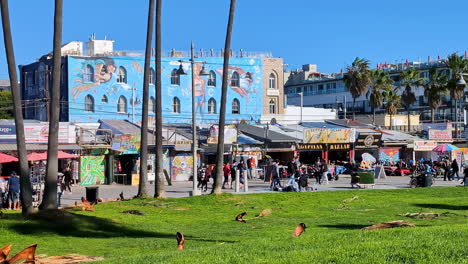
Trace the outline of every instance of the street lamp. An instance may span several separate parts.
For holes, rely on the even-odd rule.
[[[467,84],[464,78],[465,75],[468,75],[462,72],[459,73],[460,78],[459,79],[456,83],[457,87],[460,88],[465,89]],[[458,124],[459,116],[459,112],[456,106],[456,110],[455,112],[456,116],[455,121],[455,126],[456,138],[459,138]]]
[[[198,167],[197,162],[197,141],[196,111],[195,88],[195,73],[194,64],[203,64],[202,69],[198,75],[203,76],[210,75],[206,71],[204,65],[205,62],[196,62],[194,59],[194,45],[192,41],[191,46],[191,59],[187,62],[191,63],[191,73],[192,95],[192,145],[193,167],[193,191],[192,196],[199,195],[200,193],[197,187],[198,183],[197,175],[198,171],[197,172]],[[177,70],[177,74],[182,75],[188,74],[183,70],[182,63],[188,61],[178,61],[181,63],[179,69]]]

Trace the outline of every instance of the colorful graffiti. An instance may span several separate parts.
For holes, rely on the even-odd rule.
[[[121,152],[121,154],[138,154],[140,150],[141,138],[141,134],[137,133],[139,134],[129,135],[118,135],[114,136],[112,147],[112,149]]]
[[[141,120],[142,104],[142,90],[144,73],[143,69],[144,57],[78,57],[68,56],[69,121],[84,122],[92,122],[102,119],[132,119],[136,124]],[[228,90],[226,109],[226,121],[233,122],[240,120],[255,121],[259,120],[263,110],[262,59],[242,58],[230,58]],[[191,119],[191,63],[183,63],[183,68],[187,75],[180,75],[179,84],[171,84],[171,72],[180,66],[179,60],[188,61],[188,58],[163,58],[162,64],[162,87],[163,123],[189,123]],[[223,59],[219,57],[198,58],[205,62],[204,66],[206,71],[212,73],[209,77],[199,75],[203,65],[194,64],[195,92],[198,122],[206,124],[215,123],[218,118],[221,94],[222,67]],[[175,97],[180,100],[180,113],[173,113],[173,101]],[[232,114],[232,103],[235,98],[239,101],[239,114]],[[118,112],[117,106],[121,97],[125,99],[125,111]],[[86,105],[89,105],[89,96],[93,98],[94,107],[93,111],[85,111]],[[150,85],[150,97],[155,98],[154,85]],[[209,106],[210,99],[216,103]],[[155,114],[150,112],[150,120]]]
[[[102,156],[80,156],[80,175],[81,181],[80,185],[86,185],[105,184],[105,168],[106,164],[105,160],[105,156],[101,155]]]
[[[191,154],[185,153],[179,153],[173,158],[172,165],[172,180],[177,181],[187,181],[192,175],[192,170],[193,158]]]
[[[385,162],[390,162],[390,163],[394,162],[398,162],[400,159],[400,149],[398,148],[382,148],[384,149],[380,149],[380,161]]]

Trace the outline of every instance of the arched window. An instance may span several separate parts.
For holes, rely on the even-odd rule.
[[[83,77],[85,83],[86,82],[94,82],[94,70],[92,66],[91,65],[87,65],[85,69]]]
[[[216,75],[214,71],[210,71],[208,79],[208,86],[216,86]]]
[[[155,82],[155,72],[153,68],[150,68],[149,77],[149,84],[153,84],[154,86]]]
[[[119,83],[127,83],[127,72],[125,68],[121,66],[120,65],[119,69],[117,81]]]
[[[148,103],[148,109],[150,113],[155,113],[155,98],[151,96]]]
[[[179,98],[175,97],[173,98],[172,107],[172,112],[175,113],[180,113],[181,111],[180,106],[180,102]]]
[[[276,78],[275,74],[271,73],[269,76],[269,88],[271,89],[275,89],[277,88],[276,83]]]
[[[208,113],[211,114],[216,114],[216,100],[214,98],[210,98],[208,102]]]
[[[94,112],[94,100],[93,96],[89,95],[88,94],[85,98],[84,107],[85,105],[85,111],[88,112]]]
[[[119,113],[127,113],[127,100],[124,96],[120,96],[118,100],[117,111]]]
[[[269,101],[269,114],[276,114],[277,111],[276,100],[272,98]]]
[[[239,87],[240,85],[240,79],[239,74],[235,71],[234,71],[231,77],[231,86],[234,87]]]
[[[173,69],[171,73],[171,85],[180,85],[180,76],[177,72],[177,69]]]
[[[234,99],[232,102],[232,114],[240,114],[240,103],[238,99]]]
[[[101,98],[101,102],[104,103],[108,103],[108,97],[105,95],[104,94]]]

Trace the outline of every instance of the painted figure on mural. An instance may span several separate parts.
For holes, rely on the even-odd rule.
[[[234,92],[238,93],[242,97],[246,99],[247,103],[251,102],[249,94],[255,93],[256,95],[257,91],[253,85],[254,80],[253,73],[247,72],[242,68],[238,66],[229,66],[228,84]],[[235,81],[234,71],[238,74],[239,79],[237,85],[232,85]],[[222,78],[223,72],[223,68],[219,68],[215,70]]]
[[[194,76],[195,88],[194,92],[195,92],[196,103],[197,109],[195,110],[199,113],[203,113],[204,106],[206,102],[206,80],[199,75],[200,72],[202,68],[202,66],[198,64],[194,64]]]

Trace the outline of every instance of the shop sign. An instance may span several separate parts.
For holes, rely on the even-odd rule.
[[[28,124],[24,124],[25,139],[25,143],[48,143],[49,123],[38,123]],[[75,126],[70,125],[66,124],[60,124],[59,126],[58,137],[59,143],[76,143],[76,137]],[[15,125],[0,125],[0,142],[5,143],[16,143],[16,129]]]
[[[382,134],[381,133],[369,132],[360,132],[356,141],[355,148],[356,149],[376,149],[380,147]]]
[[[225,139],[224,143],[227,144],[232,144],[232,143],[237,141],[237,130],[235,126],[233,125],[226,125],[225,128],[224,135]],[[209,132],[209,136],[207,139],[207,143],[210,144],[217,144],[218,142],[218,135],[219,131],[218,126],[211,126]]]
[[[177,140],[175,143],[175,150],[182,151],[187,151],[191,150],[192,145],[192,141],[190,140]]]
[[[435,141],[414,141],[413,146],[414,144],[414,150],[417,151],[431,151],[437,146],[437,142]]]
[[[298,144],[297,150],[319,150],[321,151],[325,149],[324,144]]]
[[[435,140],[445,140],[452,139],[452,131],[447,129],[448,130],[443,130],[429,129],[428,132],[428,139]]]
[[[328,146],[328,150],[350,150],[351,148],[351,144],[331,144]]]
[[[339,129],[317,128],[312,128],[304,130],[304,142],[307,143],[350,143],[354,141],[355,135],[354,137],[355,130],[347,128]]]

